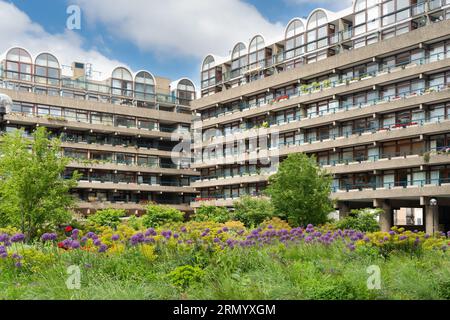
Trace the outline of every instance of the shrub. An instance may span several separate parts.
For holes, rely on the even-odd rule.
[[[204,271],[200,268],[195,266],[195,267],[188,265],[178,267],[171,272],[167,275],[171,283],[176,287],[181,289],[185,289],[194,283],[200,281],[204,274]]]
[[[243,222],[245,226],[250,227],[258,225],[265,221],[265,220],[270,219],[275,215],[273,206],[269,200],[265,199],[261,199],[253,198],[249,196],[244,196],[234,203],[235,210],[233,219]]]
[[[88,217],[88,221],[95,224],[106,227],[110,227],[115,229],[120,223],[120,218],[125,216],[125,210],[113,209],[109,208],[111,209],[106,209],[97,211],[96,213]]]
[[[212,221],[220,223],[223,223],[228,221],[231,220],[230,212],[225,208],[221,207],[203,205],[199,208],[198,208],[193,218],[194,221]]]
[[[280,165],[277,173],[269,177],[269,185],[266,191],[271,198],[272,203],[277,213],[287,220],[292,226],[304,226],[308,224],[319,225],[327,222],[329,213],[333,211],[333,202],[329,197],[331,190],[332,178],[329,173],[318,166],[315,157],[311,158],[304,154],[300,153],[289,155]]]
[[[368,208],[370,209],[352,210],[349,216],[337,222],[336,226],[341,229],[351,229],[360,231],[365,232],[374,232],[379,230],[379,225],[376,219],[380,213],[380,209],[372,209]]]
[[[151,204],[146,207],[146,214],[143,216],[142,223],[147,228],[160,226],[168,223],[175,222],[181,222],[184,220],[184,216],[183,212],[169,206],[164,206]]]

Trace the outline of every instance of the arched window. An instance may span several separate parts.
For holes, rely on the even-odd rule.
[[[195,92],[195,87],[192,81],[188,79],[183,79],[178,82],[177,89],[177,96],[178,100],[181,105],[190,105],[190,102],[194,100],[196,91]]]
[[[320,10],[316,10],[310,17],[308,21],[307,29],[310,30],[318,27],[326,23],[327,23],[327,17],[326,13],[322,10],[318,9]]]
[[[131,97],[133,96],[133,78],[131,72],[127,69],[122,67],[118,67],[112,72],[111,85],[112,93],[113,95]]]
[[[241,42],[236,45],[233,50],[232,55],[231,77],[232,78],[238,77],[244,73],[244,68],[246,67],[247,63],[247,49],[245,45]]]
[[[148,101],[149,100],[154,100],[155,92],[155,82],[154,78],[149,72],[145,71],[141,71],[139,72],[138,72],[135,78],[135,98],[138,100]]]
[[[293,19],[288,25],[286,29],[285,38],[285,59],[290,59],[299,56],[305,52],[304,47],[304,26],[303,22],[299,19]]]
[[[329,29],[327,23],[327,18],[326,13],[322,10],[318,9],[312,13],[308,20],[307,27],[308,32],[307,35],[307,51],[310,52],[328,46],[328,41]]]
[[[48,53],[42,53],[36,57],[35,62],[35,71],[34,69],[35,78],[34,79],[36,83],[48,84],[58,86],[60,81],[60,65],[56,57]]]
[[[210,55],[205,58],[203,63],[202,65],[202,69],[201,84],[202,88],[205,88],[210,86],[215,85],[216,81],[215,77],[216,75],[215,65],[215,61],[213,56]]]
[[[6,77],[12,79],[28,81],[31,81],[32,75],[32,60],[31,56],[25,49],[19,48],[14,48],[9,50],[6,56]]]
[[[260,37],[259,35],[254,37],[250,43],[249,50],[249,59],[248,57],[249,65],[249,69],[252,69],[258,66],[261,61],[265,59],[265,45],[264,40],[261,35]]]
[[[380,12],[378,4],[378,0],[356,0],[354,8],[354,35],[359,35],[371,31],[376,30],[379,26],[379,22]]]

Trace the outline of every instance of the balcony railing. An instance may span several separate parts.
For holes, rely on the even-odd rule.
[[[390,66],[381,67],[376,71],[358,75],[357,77],[349,78],[342,76],[337,80],[333,81],[327,80],[309,85],[304,85],[299,87],[296,92],[270,99],[267,98],[256,101],[252,103],[248,102],[240,102],[237,108],[233,109],[217,111],[201,121],[206,121],[212,118],[216,118],[264,106],[299,97],[300,96],[308,95],[322,92],[329,89],[351,84],[351,83],[364,80],[409,68],[411,68],[450,58],[450,49],[446,52],[433,54],[425,58],[411,59],[407,61]]]

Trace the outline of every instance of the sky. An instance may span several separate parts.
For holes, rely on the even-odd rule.
[[[188,77],[198,84],[200,66],[204,57],[210,53],[220,56],[227,56],[237,42],[241,41],[247,44],[254,35],[261,34],[268,39],[282,35],[289,20],[295,17],[306,17],[314,9],[320,7],[337,11],[351,5],[352,0],[38,0],[0,0],[0,53],[6,52],[10,47],[19,46],[26,48],[34,56],[44,51],[52,52],[67,71],[73,61],[92,63],[93,78],[104,79],[109,77],[113,68],[121,65],[129,68],[134,72],[141,70],[148,70],[153,74],[174,80],[184,77]],[[80,28],[68,28],[67,21],[74,22],[73,10],[67,13],[67,9],[75,4],[80,10]]]

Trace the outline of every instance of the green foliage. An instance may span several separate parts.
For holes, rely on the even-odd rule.
[[[178,267],[171,272],[167,275],[171,283],[177,288],[184,289],[188,288],[192,284],[200,281],[204,275],[204,271],[200,268],[196,266],[194,267],[190,265],[186,265]]]
[[[92,223],[94,223],[101,226],[106,226],[110,227],[114,229],[120,224],[120,218],[125,216],[126,215],[124,210],[108,208],[108,209],[99,210],[94,214],[88,217],[88,221]]]
[[[234,203],[235,211],[233,217],[236,220],[241,221],[244,225],[248,227],[255,226],[261,224],[265,220],[270,219],[275,216],[274,212],[274,208],[271,203],[269,199],[260,199],[247,196],[242,197]]]
[[[169,206],[157,205],[151,204],[146,207],[146,213],[143,217],[142,222],[144,226],[148,228],[151,227],[156,227],[165,224],[173,222],[181,222],[184,220],[184,216],[183,212]]]
[[[19,228],[29,240],[37,235],[39,229],[68,222],[71,217],[70,211],[74,203],[74,198],[69,194],[69,190],[76,186],[79,175],[75,172],[70,179],[64,179],[63,173],[69,160],[61,156],[60,139],[50,139],[49,135],[45,128],[39,127],[33,134],[32,140],[25,137],[22,129],[3,135],[0,142],[0,183],[0,226],[10,225]]]
[[[278,172],[269,178],[269,185],[266,191],[269,196],[277,213],[288,220],[289,223],[295,226],[311,224],[318,225],[327,222],[329,213],[333,210],[333,203],[329,197],[331,192],[332,176],[318,166],[314,157],[309,158],[307,155],[300,153],[298,154],[292,154],[280,164]]]
[[[379,231],[379,225],[376,219],[382,211],[379,209],[373,209],[367,208],[369,209],[352,210],[349,216],[337,222],[336,223],[336,227],[342,229],[349,229],[358,230],[364,232],[372,232]]]
[[[138,230],[143,228],[142,219],[137,217],[134,215],[130,217],[127,222],[129,226],[135,230]]]
[[[230,212],[225,208],[224,207],[208,206],[203,204],[200,208],[198,208],[193,218],[194,221],[200,221],[198,222],[207,221],[211,221],[221,223],[227,222],[227,221],[231,220]]]

